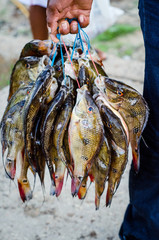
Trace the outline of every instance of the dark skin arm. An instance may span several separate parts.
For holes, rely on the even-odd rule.
[[[51,37],[54,42],[58,42],[58,39],[56,38],[57,30],[58,26],[59,28],[59,32],[64,35],[70,33],[76,34],[78,31],[78,26],[76,21],[73,21],[69,24],[67,20],[64,19],[66,18],[70,18],[68,19],[76,18],[78,19],[80,26],[84,28],[84,27],[88,26],[89,22],[90,13],[93,0],[48,0],[48,4],[46,12],[47,16],[47,20],[48,26],[50,29],[50,35]]]

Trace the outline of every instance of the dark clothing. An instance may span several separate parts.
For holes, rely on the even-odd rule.
[[[144,93],[144,97],[149,105],[150,113],[149,120],[143,134],[143,138],[147,145],[147,147],[141,139],[140,154],[140,170],[138,174],[135,174],[132,165],[130,172],[129,183],[130,203],[126,211],[123,223],[120,230],[120,238],[123,240],[129,239],[130,240],[159,240],[159,0],[139,0],[139,13],[141,21],[141,26],[144,38],[146,58],[145,59],[145,70]]]

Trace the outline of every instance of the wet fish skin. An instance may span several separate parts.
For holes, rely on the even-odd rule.
[[[28,84],[36,81],[36,79],[40,72],[45,66],[44,62],[45,62],[46,57],[41,58],[35,57],[24,57],[26,58],[22,58],[16,62],[12,71],[10,81],[10,86],[8,100],[9,101],[13,94],[21,87],[26,87]]]
[[[86,76],[85,77],[84,84],[85,82],[88,86],[89,91],[92,93],[94,93],[95,89],[94,91],[95,86],[94,85],[94,81],[98,76],[98,75],[91,60],[90,60],[87,58],[83,59],[79,58],[79,74],[82,75],[82,74]],[[95,61],[95,65],[99,74],[103,76],[107,76],[107,75],[102,66],[96,62]]]
[[[23,132],[23,125],[22,121],[23,115],[23,109],[25,102],[26,101],[23,101],[19,103],[10,108],[10,110],[3,116],[1,124],[1,134],[2,154],[2,160],[4,157],[4,153],[7,148],[8,148],[8,152],[4,167],[7,175],[9,177],[13,180],[15,176],[16,170],[16,164],[17,152],[22,149],[24,145]]]
[[[50,153],[50,155],[52,162],[52,163],[55,167],[55,181],[56,185],[55,188],[51,188],[51,195],[56,195],[57,198],[60,194],[62,190],[64,178],[64,176],[66,168],[65,164],[62,162],[58,155],[57,150],[52,142]]]
[[[53,188],[56,184],[55,183],[55,176],[51,158],[50,155],[50,140],[53,129],[55,118],[64,101],[66,95],[67,89],[65,86],[62,86],[60,91],[57,93],[50,106],[46,115],[46,117],[42,127],[42,132],[41,141],[44,155],[46,160],[47,166],[48,166]]]
[[[91,172],[93,176],[94,174],[95,188],[95,202],[96,210],[98,210],[100,205],[100,201],[101,195],[102,195],[105,188],[105,184],[108,177],[111,161],[111,149],[108,142],[106,138],[104,138],[104,141],[98,156],[92,165]]]
[[[99,111],[93,100],[89,91],[88,90],[87,85],[85,85],[79,89],[77,95],[76,103],[73,109],[70,122],[68,131],[69,135],[69,147],[71,155],[73,159],[74,165],[74,176],[72,179],[72,195],[77,196],[79,188],[85,174],[86,166],[88,169],[88,164],[92,162],[95,158],[99,151],[103,141],[103,125],[102,121],[100,117]]]
[[[120,183],[121,177],[125,169],[128,159],[128,142],[126,134],[124,129],[119,118],[106,106],[102,105],[100,109],[100,111],[105,127],[105,133],[111,147],[111,163],[109,173],[108,185],[106,201],[106,206],[110,206],[112,199],[113,196]]]
[[[34,162],[35,162],[34,166],[36,166],[36,171],[38,174],[42,187],[44,188],[44,182],[45,168],[46,162],[45,164],[45,159],[41,146],[41,134],[40,129],[41,131],[41,125],[43,117],[42,114],[38,114],[40,115],[36,123],[34,135],[33,146],[34,158]],[[46,109],[43,109],[43,113],[45,116]]]
[[[55,193],[57,197],[60,195],[62,189],[64,176],[66,168],[67,167],[70,174],[71,174],[70,170],[71,166],[68,166],[67,158],[66,158],[64,150],[64,140],[65,132],[67,128],[68,122],[69,122],[73,106],[73,97],[71,91],[67,96],[60,110],[60,113],[56,118],[54,126],[53,135],[53,146],[54,150],[53,150],[55,169],[55,181],[56,185],[55,189]]]
[[[33,147],[32,149],[33,143],[33,138],[32,133],[34,128],[34,124],[36,120],[36,118],[42,106],[49,95],[50,93],[50,89],[52,82],[53,73],[53,69],[49,66],[47,66],[41,73],[38,77],[35,84],[34,89],[32,92],[30,97],[25,107],[24,126],[24,131],[25,149],[25,153],[28,159],[28,160],[33,168],[34,170],[33,162],[32,164],[33,154]]]
[[[131,147],[132,147],[132,151],[134,167],[135,171],[138,172],[139,170],[140,161],[139,160],[140,156],[139,151],[139,145],[142,133],[145,127],[148,120],[149,113],[149,109],[147,104],[142,95],[137,91],[133,88],[129,86],[124,83],[108,78],[101,78],[99,82],[104,86],[105,84],[105,88],[103,88],[108,99],[110,103],[121,115],[127,124],[129,130]]]
[[[51,51],[53,47],[52,41],[50,40],[33,40],[29,42],[23,47],[23,48],[20,55],[20,59],[27,56],[31,56],[42,57],[43,55],[47,55],[49,57],[51,53]]]

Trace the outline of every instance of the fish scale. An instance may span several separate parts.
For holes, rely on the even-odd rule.
[[[92,98],[88,90],[87,85],[83,85],[82,89],[78,89],[76,104],[75,105],[72,112],[71,119],[68,132],[69,132],[69,147],[71,155],[73,159],[74,165],[74,176],[72,179],[72,195],[77,195],[81,182],[85,175],[86,168],[90,168],[89,166],[99,152],[101,146],[103,141],[103,125],[102,121],[100,117],[99,111]],[[84,144],[84,139],[87,139],[88,144]]]

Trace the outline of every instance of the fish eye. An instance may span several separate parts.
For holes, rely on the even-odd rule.
[[[88,109],[88,113],[92,113],[93,111],[93,107],[89,106]]]
[[[26,178],[25,180],[24,178],[23,183],[27,183],[28,182]]]
[[[122,96],[123,96],[123,92],[121,90],[117,90],[117,95]]]
[[[30,69],[30,67],[31,67],[29,63],[27,63],[26,65],[25,63],[25,68]]]

